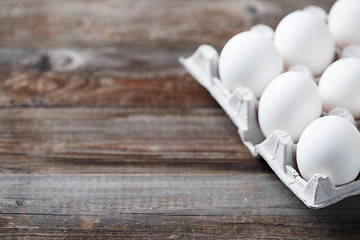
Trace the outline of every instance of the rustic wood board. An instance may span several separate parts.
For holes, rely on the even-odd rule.
[[[268,238],[319,239],[338,238],[353,239],[360,234],[360,224],[358,219],[360,203],[354,197],[329,208],[319,211],[308,210],[272,173],[261,173],[255,174],[243,173],[239,174],[135,174],[109,175],[105,174],[91,175],[36,175],[19,175],[13,174],[0,176],[2,184],[7,186],[6,197],[2,201],[0,219],[2,225],[0,232],[3,236],[13,235],[18,236],[55,237],[79,237],[90,236],[105,237],[109,235],[114,238],[125,237],[150,238],[184,238]],[[4,188],[0,192],[4,195]]]
[[[212,98],[178,63],[178,56],[188,56],[202,43],[211,44],[219,50],[231,36],[260,22],[275,27],[281,18],[289,12],[315,3],[328,10],[334,1],[256,0],[183,0],[120,0],[89,1],[73,0],[60,1],[42,0],[0,1],[0,239],[76,239],[83,238],[132,239],[257,239],[261,238],[300,239],[358,239],[360,235],[360,197],[352,197],[325,209],[314,211],[305,207],[276,177],[262,159],[253,158],[239,138],[235,127]]]

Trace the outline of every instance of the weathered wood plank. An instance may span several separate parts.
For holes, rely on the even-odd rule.
[[[62,107],[69,106],[108,106],[163,107],[179,106],[183,107],[192,106],[217,106],[214,101],[205,90],[188,75],[178,62],[178,57],[191,55],[190,51],[178,51],[164,50],[159,48],[153,49],[123,48],[79,49],[41,49],[37,50],[21,49],[0,49],[0,106],[58,106]]]
[[[328,208],[316,211],[308,209],[272,174],[248,174],[168,175],[152,175],[0,175],[1,204],[0,209],[0,236],[47,237],[105,237],[114,238],[121,237],[162,239],[169,238],[196,239],[217,238],[240,238],[321,239],[356,239],[360,233],[359,197],[353,197]]]
[[[228,38],[238,32],[243,31],[258,23],[266,23],[274,27],[282,17],[291,11],[302,8],[311,4],[316,4],[328,9],[335,0],[320,0],[316,1],[310,0],[298,1],[258,0],[254,1],[242,0],[225,0],[221,1],[211,0],[186,0],[182,1],[170,0],[139,0],[135,2],[131,0],[124,0],[120,1],[112,0],[99,1],[93,0],[69,0],[65,1],[43,0],[22,0],[18,1],[0,1],[0,19],[1,23],[0,32],[0,46],[65,46],[78,45],[82,46],[97,45],[103,46],[108,45],[153,46],[174,47],[194,46],[204,43],[210,43],[220,48]]]
[[[173,109],[154,108],[150,109],[112,108],[12,108],[10,109],[0,109],[0,170],[4,173],[152,173],[176,173],[187,172],[191,173],[220,172],[259,172],[270,171],[262,160],[253,158],[246,147],[242,144],[235,127],[221,109],[211,108]]]
[[[0,1],[0,106],[158,106],[217,106],[209,96],[184,70],[177,62],[178,56],[187,56],[203,43],[214,45],[219,50],[230,37],[237,33],[246,30],[255,23],[265,23],[275,27],[278,22],[286,13],[313,3],[315,1],[250,1],[240,0],[212,1],[203,0],[197,1],[188,0],[184,1],[147,0],[133,1],[129,0],[115,1],[58,1],[36,0],[22,1]],[[328,9],[333,0],[322,0],[315,3]]]
[[[0,239],[87,239],[91,238],[126,239],[248,239],[358,239],[360,235],[360,196],[352,197],[325,209],[316,211],[308,209],[282,184],[261,159],[254,159],[242,144],[234,126],[205,90],[191,78],[177,62],[178,56],[188,56],[202,43],[211,44],[219,50],[230,37],[258,23],[270,24],[273,28],[283,16],[293,10],[315,3],[328,10],[334,0],[306,1],[266,0],[186,0],[182,1],[170,0],[106,0],[102,1],[88,0],[9,0],[0,2],[0,173]]]

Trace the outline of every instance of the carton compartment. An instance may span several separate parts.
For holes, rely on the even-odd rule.
[[[334,186],[326,175],[320,174],[314,175],[309,181],[305,181],[300,175],[297,169],[295,158],[296,147],[291,138],[285,131],[275,130],[269,137],[265,138],[258,125],[257,118],[257,108],[258,102],[251,90],[244,88],[237,88],[234,92],[230,92],[222,83],[218,76],[217,69],[219,54],[211,45],[200,45],[193,55],[187,58],[180,57],[179,60],[184,67],[203,87],[207,89],[212,96],[219,104],[237,127],[242,142],[246,145],[253,156],[263,158],[283,183],[308,207],[316,209],[323,208],[350,196],[356,195],[360,194],[360,179],[338,187]],[[343,117],[349,120],[356,125],[360,124],[353,117],[350,112],[345,109],[337,108],[328,113],[331,115],[335,115]],[[356,47],[355,51],[347,50],[347,56],[352,55],[348,52],[355,52],[360,49]]]

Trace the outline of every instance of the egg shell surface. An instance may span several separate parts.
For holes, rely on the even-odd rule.
[[[310,123],[321,115],[321,100],[319,95],[317,86],[313,80],[309,76],[304,73],[293,71],[292,71],[281,74],[276,78],[267,86],[262,95],[259,102],[258,115],[259,125],[262,132],[267,138],[274,130],[278,129],[286,131],[291,137],[294,142],[296,143],[302,132]]]
[[[260,97],[263,91],[270,81],[273,79],[283,71],[283,61],[278,51],[271,40],[266,36],[256,32],[243,32],[234,36],[226,43],[221,52],[219,59],[219,75],[225,86],[232,91],[239,87],[245,87],[250,89],[256,97]]]
[[[307,182],[314,174],[319,173],[327,175],[330,179],[332,183],[336,186],[348,183],[352,181],[358,176],[360,169],[360,135],[357,129],[350,121],[338,116],[326,116],[313,121],[304,131],[299,140],[296,153],[297,163],[301,175]]]
[[[336,61],[327,68],[322,75],[319,81],[319,92],[321,97],[324,110],[329,111],[337,107],[342,107],[347,109],[353,114],[356,119],[360,118],[360,59],[352,58],[345,58]]]
[[[289,14],[282,19],[275,30],[274,39],[275,44],[283,58],[286,67],[299,64],[307,67],[312,71],[314,75],[320,75],[333,60],[335,53],[335,43],[324,20],[315,14],[308,11],[299,10]]]
[[[360,45],[360,0],[339,0],[334,3],[331,9],[328,16],[328,21],[329,29],[337,44],[341,47],[345,47],[346,45],[355,44]]]

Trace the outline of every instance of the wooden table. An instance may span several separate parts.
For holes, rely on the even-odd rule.
[[[262,1],[236,0],[213,1],[207,0],[121,0],[93,1],[5,0],[0,2],[0,170],[0,238],[45,239],[108,238],[194,239],[265,238],[298,239],[360,239],[360,196],[353,197],[321,210],[310,210],[288,190],[261,159],[253,158],[241,142],[233,124],[211,97],[178,63],[178,56],[188,56],[202,43],[211,44],[219,50],[231,36],[260,22],[275,27],[281,18],[291,11],[312,4],[317,4],[328,10],[334,1],[326,0],[317,1],[273,0]]]

